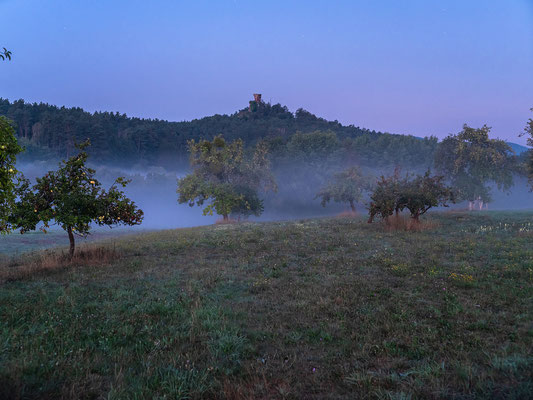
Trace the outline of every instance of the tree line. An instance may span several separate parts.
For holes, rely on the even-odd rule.
[[[161,120],[130,117],[124,114],[108,112],[87,112],[80,108],[57,107],[43,103],[27,103],[22,100],[12,102],[0,98],[0,114],[15,123],[16,136],[27,151],[21,156],[26,160],[69,157],[76,152],[75,144],[90,138],[92,145],[88,152],[95,162],[127,166],[134,164],[157,165],[169,168],[186,166],[188,158],[188,140],[212,140],[219,134],[229,141],[240,139],[249,147],[263,140],[269,141],[270,151],[278,158],[291,157],[291,152],[302,153],[308,144],[301,140],[302,135],[317,131],[330,133],[336,137],[332,151],[345,153],[347,158],[357,158],[358,164],[401,165],[426,165],[431,162],[437,143],[436,137],[422,139],[409,136],[383,133],[353,126],[345,126],[336,121],[328,121],[302,109],[293,113],[279,104],[260,103],[252,112],[248,107],[238,111],[231,115],[216,115],[186,122],[170,122]]]

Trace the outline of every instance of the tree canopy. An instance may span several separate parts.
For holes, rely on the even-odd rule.
[[[23,233],[36,229],[37,225],[42,222],[45,231],[51,222],[60,226],[68,233],[70,244],[70,256],[73,256],[75,249],[74,235],[85,237],[90,233],[92,223],[103,226],[122,225],[136,225],[141,223],[143,219],[143,212],[118,188],[127,186],[128,181],[119,177],[107,191],[101,188],[101,183],[96,179],[94,170],[86,166],[88,156],[84,149],[90,144],[87,142],[79,146],[79,154],[61,162],[57,171],[51,171],[41,178],[37,178],[37,182],[32,188],[26,179],[18,191],[18,198],[15,210],[11,217],[12,224]]]
[[[456,191],[459,199],[461,200],[491,202],[491,192],[489,184],[495,184],[501,190],[508,190],[513,184],[514,157],[512,149],[502,140],[489,138],[490,128],[486,125],[478,129],[470,127],[465,124],[462,131],[455,135],[449,135],[439,145],[435,154],[435,168],[449,180]]]
[[[0,116],[0,233],[7,233],[10,229],[8,221],[15,205],[16,193],[15,191],[18,172],[16,168],[16,157],[22,150],[18,143],[14,133],[14,129],[6,118]]]
[[[245,153],[243,140],[236,140],[232,142],[226,142],[222,136],[217,136],[211,141],[205,140],[198,142],[193,140],[189,141],[190,161],[193,172],[178,181],[178,203],[187,203],[191,206],[202,205],[209,199],[210,203],[204,208],[204,215],[212,215],[213,211],[223,216],[224,220],[228,220],[230,214],[247,216],[252,215],[260,215],[263,211],[263,201],[258,198],[258,191],[276,190],[277,186],[270,172],[270,165],[267,155],[267,146],[263,143],[258,143],[252,153]]]
[[[320,189],[316,196],[317,198],[321,198],[321,203],[323,207],[331,200],[340,203],[347,203],[350,205],[352,212],[356,212],[355,204],[361,201],[364,191],[369,188],[369,179],[363,175],[358,167],[351,167],[341,172],[335,173],[329,183]]]
[[[384,220],[386,220],[395,213],[397,214],[405,209],[409,211],[414,221],[418,222],[420,216],[426,213],[430,208],[440,206],[447,207],[449,202],[455,202],[455,196],[451,188],[444,184],[444,176],[432,176],[429,170],[424,174],[413,176],[407,175],[402,179],[400,175],[398,168],[393,175],[389,177],[382,176],[371,195],[371,200],[369,210],[369,218],[368,222],[372,222],[377,215]]]
[[[286,159],[293,162],[297,159],[311,159],[303,153],[307,145],[316,153],[327,154],[328,158],[342,157],[352,165],[393,166],[399,164],[406,166],[419,166],[422,171],[431,166],[437,142],[436,138],[418,138],[411,136],[382,133],[350,125],[343,125],[336,121],[328,121],[302,109],[292,113],[285,107],[278,104],[261,103],[255,112],[246,108],[229,115],[216,115],[185,122],[171,122],[154,119],[141,119],[114,112],[101,112],[89,113],[78,107],[70,108],[53,106],[43,103],[27,103],[22,100],[12,102],[0,98],[0,114],[14,121],[17,137],[27,150],[22,157],[27,160],[57,158],[67,158],[76,152],[74,144],[89,138],[93,146],[87,150],[94,162],[129,166],[133,163],[162,166],[169,168],[181,168],[188,163],[188,140],[211,140],[220,133],[228,141],[242,139],[246,145],[252,147],[260,141],[268,141],[272,157],[277,160]],[[316,148],[322,139],[326,143],[324,149]]]
[[[530,185],[533,191],[533,149],[529,149],[527,157],[527,172]],[[529,146],[533,147],[533,120],[531,117],[527,123],[523,133],[529,135],[527,142]],[[533,111],[533,108],[530,110]]]

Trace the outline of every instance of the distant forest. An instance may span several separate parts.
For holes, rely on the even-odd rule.
[[[13,102],[0,98],[0,114],[14,122],[18,138],[27,151],[20,159],[27,161],[67,157],[75,152],[74,144],[89,138],[92,143],[90,150],[92,160],[98,163],[124,166],[141,165],[154,165],[169,168],[182,167],[188,163],[187,141],[191,139],[212,139],[221,133],[228,142],[240,138],[248,147],[260,140],[268,141],[274,158],[289,160],[308,157],[326,152],[328,157],[334,154],[344,160],[370,166],[384,167],[396,165],[424,168],[431,166],[438,140],[433,137],[423,139],[411,136],[388,134],[357,127],[352,125],[345,126],[336,121],[328,121],[300,108],[293,114],[284,105],[251,102],[249,106],[230,115],[216,115],[186,122],[169,122],[164,120],[129,117],[124,114],[108,112],[90,113],[78,107],[73,108],[59,107],[43,103],[29,103],[19,100]]]

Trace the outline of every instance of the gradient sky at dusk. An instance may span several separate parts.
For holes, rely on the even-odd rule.
[[[388,132],[442,137],[459,131],[465,122],[478,127],[485,123],[493,127],[493,135],[523,144],[526,139],[517,137],[524,127],[533,107],[533,0],[490,0],[290,1],[262,1],[218,0],[162,1],[0,0],[0,45],[13,51],[13,62],[0,62],[0,97],[69,106],[80,106],[90,111],[101,110],[125,112],[129,115],[182,121],[214,114],[231,113],[246,106],[254,92],[262,93],[265,100],[286,105],[293,111],[301,107],[327,119]]]

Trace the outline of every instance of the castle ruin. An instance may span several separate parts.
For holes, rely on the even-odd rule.
[[[261,94],[255,93],[253,94],[254,100],[249,101],[249,111],[251,112],[255,112],[262,103]]]

